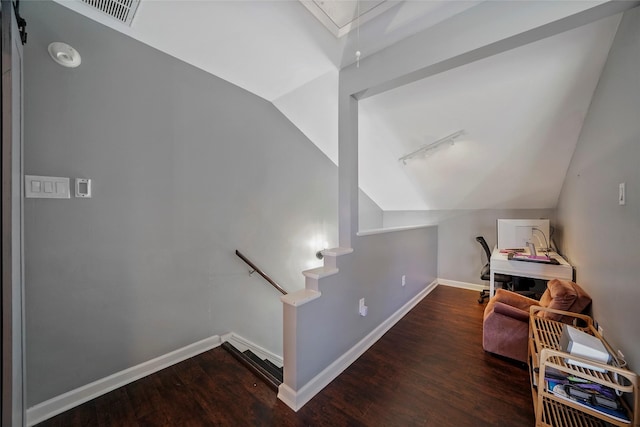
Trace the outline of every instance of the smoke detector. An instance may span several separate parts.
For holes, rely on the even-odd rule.
[[[78,67],[81,63],[81,57],[77,50],[65,43],[59,42],[52,42],[48,47],[48,51],[53,60],[60,65],[65,67],[72,68]]]

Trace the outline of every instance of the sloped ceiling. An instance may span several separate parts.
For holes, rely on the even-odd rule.
[[[360,187],[384,210],[463,209],[486,208],[543,208],[554,207],[590,101],[620,18],[614,17],[593,24],[361,101],[360,126]],[[357,37],[353,32],[341,38],[334,37],[299,1],[238,1],[142,0],[131,27],[113,21],[77,1],[57,0],[60,4],[239,86],[272,102],[337,164],[337,70],[354,62],[356,49],[366,57],[416,33],[479,5],[480,1],[402,1],[360,26]],[[456,144],[402,165],[397,158],[416,148],[462,128],[467,132]],[[602,2],[546,2],[550,10],[566,9],[568,14]]]
[[[363,159],[372,158],[375,162],[360,161],[360,180],[365,191],[385,210],[397,210],[500,208],[554,208],[587,111],[621,16],[613,16],[579,28],[443,73],[360,102],[360,153]],[[444,144],[422,156],[406,161],[406,165],[398,160],[401,156],[459,130],[466,133],[452,145]],[[412,183],[418,194],[395,191],[386,177],[397,175]],[[389,173],[381,173],[380,167],[384,163]]]
[[[427,27],[475,5],[479,1],[461,1],[393,2],[396,6],[361,27],[357,41],[355,36],[337,38],[322,25],[298,0],[141,0],[131,26],[120,23],[78,0],[55,0],[60,4],[164,52],[224,79],[270,101],[278,98],[310,82],[355,60],[356,43],[365,57]]]

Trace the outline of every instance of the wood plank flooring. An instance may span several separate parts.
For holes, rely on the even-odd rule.
[[[535,425],[527,372],[522,365],[492,356],[482,350],[481,340],[483,305],[476,303],[477,292],[443,286],[439,286],[430,294],[341,375],[296,413],[278,400],[275,393],[220,347],[212,350],[111,392],[39,424],[40,427],[105,426],[393,426],[475,426],[523,427]]]

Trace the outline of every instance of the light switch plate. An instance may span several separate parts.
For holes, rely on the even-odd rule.
[[[63,177],[53,177],[43,176],[25,175],[25,198],[51,198],[66,199],[70,198],[69,178]]]

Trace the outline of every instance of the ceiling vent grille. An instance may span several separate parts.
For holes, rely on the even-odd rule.
[[[81,2],[91,6],[116,19],[130,26],[139,4],[139,0],[81,0]]]

